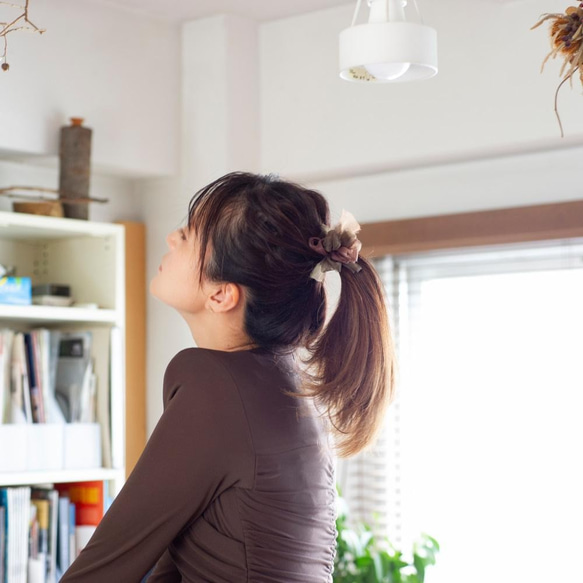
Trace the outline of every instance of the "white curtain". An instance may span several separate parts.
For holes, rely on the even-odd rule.
[[[583,366],[583,240],[568,240],[416,254],[381,259],[376,265],[385,283],[399,363],[397,400],[389,409],[384,433],[372,451],[338,463],[337,476],[355,520],[370,520],[376,510],[381,516],[376,528],[388,533],[393,542],[407,552],[416,536],[424,531],[438,539],[442,547],[436,566],[428,571],[426,583],[506,583],[575,580],[577,569],[573,562],[580,554],[583,513],[580,449],[583,442]]]
[[[349,521],[353,524],[368,523],[376,534],[389,534],[393,543],[400,543],[400,518],[399,457],[400,453],[399,434],[399,404],[396,400],[390,408],[382,429],[375,443],[365,451],[349,459],[341,459],[337,461],[337,481],[349,509]],[[385,286],[391,326],[393,337],[398,349],[399,333],[396,319],[398,315],[398,287],[394,286],[394,266],[391,256],[375,261],[374,265],[381,277]]]

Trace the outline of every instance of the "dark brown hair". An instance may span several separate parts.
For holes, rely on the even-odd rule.
[[[341,293],[336,310],[326,326],[326,297],[324,285],[309,276],[323,257],[309,247],[309,238],[322,236],[321,225],[330,226],[329,209],[326,199],[318,192],[271,175],[260,175],[244,172],[234,172],[221,177],[196,193],[189,204],[188,225],[194,228],[200,247],[200,279],[237,283],[244,287],[246,296],[245,331],[253,343],[276,352],[288,352],[301,347],[307,350],[307,369],[300,397],[313,397],[317,410],[324,411],[335,432],[337,452],[343,457],[354,455],[371,444],[381,424],[394,390],[394,355],[381,281],[371,264],[362,256],[357,259],[362,271],[354,274],[347,268],[340,269]]]

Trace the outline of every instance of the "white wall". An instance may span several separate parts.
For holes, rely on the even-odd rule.
[[[182,27],[181,120],[181,172],[175,180],[166,179],[142,181],[137,187],[138,196],[143,203],[144,215],[147,225],[148,281],[155,275],[161,258],[167,251],[165,240],[166,234],[184,223],[190,198],[201,187],[228,172],[235,170],[259,171],[259,73],[258,26],[256,22],[236,16],[219,16],[186,23]],[[170,359],[181,349],[195,344],[188,328],[175,311],[152,297],[148,298],[148,387],[147,396],[148,431],[152,431],[162,411],[162,383],[164,371]]]
[[[19,32],[7,35],[10,70],[0,75],[0,156],[7,153],[55,157],[58,153],[58,131],[61,125],[67,125],[71,116],[85,117],[87,126],[94,130],[92,146],[92,164],[94,168],[132,176],[174,175],[178,164],[179,35],[177,26],[132,13],[114,9],[99,2],[67,0],[35,0],[31,5],[29,17],[37,26],[47,29],[43,35]]]
[[[333,216],[339,216],[343,208],[352,212],[361,223],[398,219],[560,202],[583,199],[583,185],[580,181],[583,146],[569,149],[527,153],[481,159],[473,161],[444,163],[439,165],[381,173],[373,175],[312,183],[313,187],[326,194],[330,202]]]
[[[552,148],[561,143],[553,109],[554,90],[558,82],[559,62],[550,61],[543,76],[539,74],[540,64],[550,49],[546,28],[529,30],[543,12],[563,11],[566,5],[560,0],[527,0],[501,3],[478,0],[420,0],[419,4],[426,23],[438,30],[440,72],[434,79],[415,83],[376,85],[348,83],[338,78],[338,34],[351,23],[353,4],[264,24],[261,28],[262,120],[262,169],[315,181],[360,171],[364,168],[392,168],[415,161],[420,164],[450,157],[477,155],[503,148],[521,149],[533,143]],[[580,85],[576,80],[574,90],[564,86],[560,102],[566,133],[579,144],[583,144],[583,103]]]

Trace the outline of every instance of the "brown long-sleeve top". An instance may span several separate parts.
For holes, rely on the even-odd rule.
[[[280,357],[259,349],[236,352],[191,348],[179,352],[167,366],[163,386],[164,411],[136,466],[84,550],[61,579],[61,583],[138,583],[156,565],[147,583],[331,583],[335,548],[335,489],[333,460],[323,426],[317,416],[306,414],[306,400],[284,395],[283,391],[297,391],[293,356]]]

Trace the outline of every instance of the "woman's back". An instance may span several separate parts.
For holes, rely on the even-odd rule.
[[[306,402],[283,394],[294,389],[293,362],[291,357],[279,358],[260,351],[221,352],[205,350],[206,355],[222,365],[232,378],[233,399],[240,398],[241,414],[246,424],[223,428],[236,434],[237,439],[249,442],[249,450],[241,470],[240,482],[220,493],[199,518],[192,523],[170,547],[170,553],[185,581],[270,582],[326,583],[331,580],[335,547],[335,493],[333,460],[326,446],[326,438],[319,420],[303,412]],[[190,349],[181,354],[179,358],[187,358],[199,349]],[[166,382],[176,382],[167,375]]]
[[[66,582],[138,581],[160,559],[148,582],[221,583],[330,583],[335,551],[335,488],[333,460],[321,422],[305,410],[306,401],[283,393],[296,390],[292,357],[277,357],[260,349],[232,352],[193,348],[179,352],[167,367],[164,382],[164,412],[128,482],[104,518],[95,536],[64,578]]]

